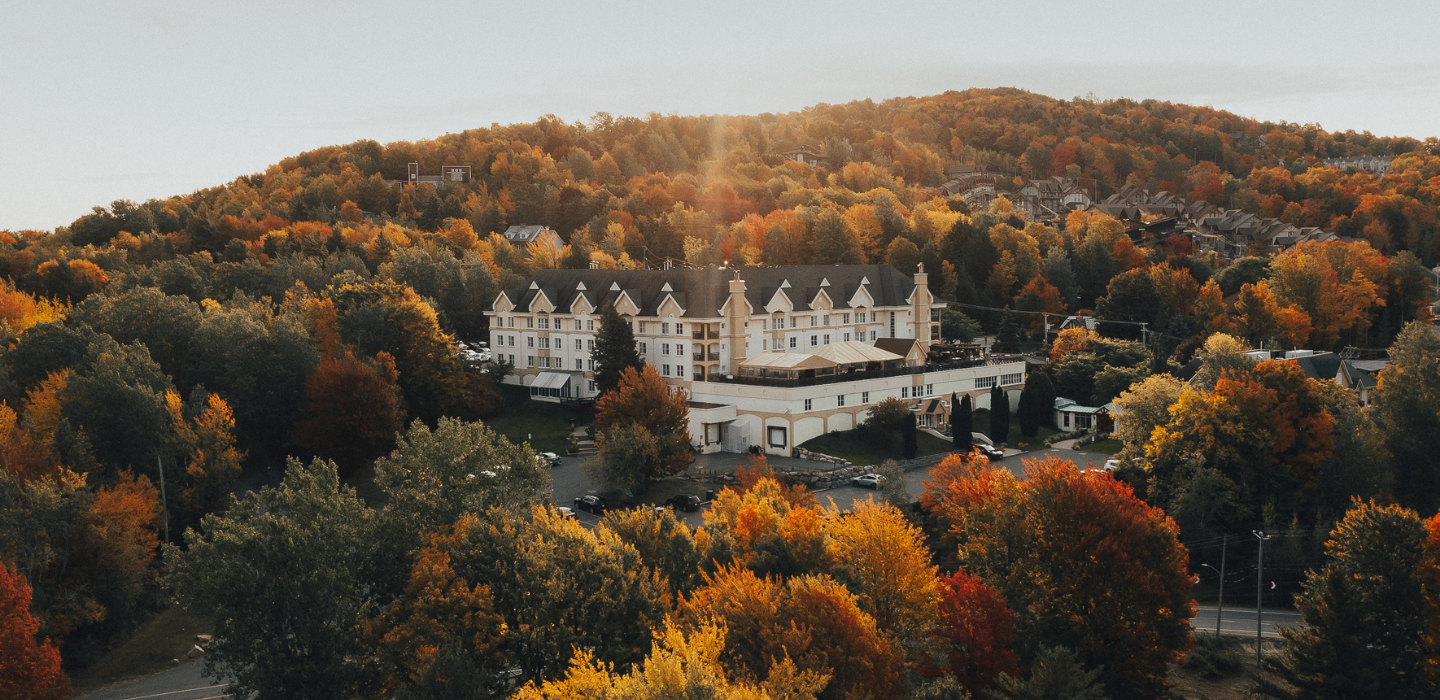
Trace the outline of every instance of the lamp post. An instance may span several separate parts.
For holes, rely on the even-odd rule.
[[[1269,535],[1260,531],[1251,531],[1259,542],[1257,566],[1257,599],[1256,603],[1257,621],[1257,672],[1260,667],[1262,660],[1262,613],[1261,602],[1263,594],[1263,552],[1264,542],[1270,539]]]
[[[1216,572],[1220,580],[1220,596],[1217,608],[1217,622],[1216,637],[1219,638],[1221,631],[1221,625],[1223,621],[1223,592],[1224,576],[1222,571],[1218,570],[1212,565],[1202,563],[1201,566]]]

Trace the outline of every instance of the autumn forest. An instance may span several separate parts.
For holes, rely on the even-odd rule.
[[[1339,132],[1160,101],[1057,99],[1013,89],[973,90],[748,116],[610,116],[490,126],[411,143],[365,141],[313,149],[217,187],[145,202],[116,201],[48,231],[0,230],[0,649],[0,698],[68,698],[71,675],[83,672],[175,602],[215,620],[215,644],[203,661],[238,693],[261,698],[1165,698],[1170,668],[1225,651],[1191,635],[1193,585],[1203,566],[1220,567],[1215,542],[1256,529],[1290,533],[1275,554],[1293,572],[1276,604],[1302,611],[1306,623],[1254,680],[1260,697],[1433,697],[1440,685],[1440,464],[1431,443],[1440,433],[1440,336],[1431,324],[1440,251],[1440,141]],[[992,350],[1033,358],[1026,393],[1117,407],[1115,472],[1082,471],[1059,458],[1028,461],[1023,478],[960,451],[938,462],[918,499],[894,488],[843,511],[752,458],[715,498],[698,529],[668,513],[616,509],[588,528],[558,513],[533,449],[487,427],[508,412],[505,364],[470,361],[456,343],[487,340],[490,303],[538,269],[867,263],[929,271],[947,339],[993,338]],[[1142,192],[1325,235],[1293,245],[1216,250],[1154,212],[1077,207],[1042,217],[1021,206],[1025,184],[1048,178],[1100,202],[1120,192]],[[1255,348],[1387,359],[1366,400],[1291,361],[1247,356]],[[973,166],[996,195],[982,207],[946,193],[956,166]],[[502,233],[512,225],[546,225],[559,236],[517,249]],[[1384,158],[1385,172],[1332,163],[1356,157]],[[1069,317],[1101,321],[1060,332],[1046,323]]]

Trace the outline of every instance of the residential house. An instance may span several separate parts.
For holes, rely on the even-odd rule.
[[[1356,394],[1361,406],[1370,406],[1372,394],[1378,383],[1378,374],[1389,364],[1388,360],[1358,360],[1344,359],[1340,364],[1335,380],[1337,384],[1350,390]]]
[[[1385,156],[1350,156],[1352,157],[1326,158],[1322,160],[1325,165],[1342,169],[1354,168],[1369,171],[1383,177],[1388,171],[1392,158]]]
[[[540,225],[515,225],[507,228],[503,235],[505,239],[517,248],[522,257],[528,257],[529,245],[536,243],[544,243],[563,248],[564,242],[555,231],[546,226]]]
[[[1112,432],[1113,422],[1110,416],[1115,407],[1113,403],[1098,407],[1084,406],[1069,398],[1057,397],[1054,402],[1054,425],[1056,429],[1066,432],[1084,431],[1099,432]]]
[[[743,452],[757,444],[772,454],[790,454],[793,447],[827,432],[853,429],[868,416],[870,407],[888,397],[911,400],[965,393],[985,407],[992,386],[1003,386],[1012,402],[1017,400],[1026,375],[1023,361],[943,354],[943,361],[930,361],[928,351],[939,336],[938,311],[945,306],[930,293],[924,268],[909,278],[888,265],[856,265],[645,270],[543,270],[496,297],[489,312],[492,352],[516,368],[505,382],[529,387],[532,399],[552,402],[593,400],[596,394],[592,352],[601,309],[610,304],[633,328],[640,357],[670,384],[689,393],[692,442],[701,452]],[[890,339],[910,340],[908,347]]]
[[[829,166],[829,161],[828,157],[823,151],[807,146],[803,146],[798,148],[787,151],[782,154],[786,159],[808,164],[814,167]]]

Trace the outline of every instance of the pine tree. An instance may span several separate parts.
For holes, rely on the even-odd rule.
[[[998,445],[1006,442],[1010,426],[1010,409],[1007,393],[998,385],[991,389],[990,430],[990,437],[993,443]]]
[[[630,324],[620,317],[613,306],[606,306],[602,312],[594,349],[591,354],[595,363],[594,377],[597,389],[603,394],[618,386],[622,372],[627,368],[640,369],[644,364],[636,348],[636,344]]]
[[[968,393],[952,412],[951,425],[954,436],[954,444],[961,449],[968,452],[973,442],[974,419],[971,399]]]
[[[1043,372],[1035,372],[1029,376],[1021,396],[1018,410],[1022,436],[1032,437],[1037,434],[1039,428],[1045,424],[1052,412],[1056,396],[1054,386],[1048,375]]]
[[[1019,352],[1021,341],[1021,329],[1014,315],[1007,305],[1002,314],[1000,324],[997,331],[993,348],[994,352],[1009,353]]]
[[[918,450],[917,445],[917,428],[916,419],[914,413],[910,412],[906,416],[902,425],[902,451],[904,459],[913,459],[916,455]]]
[[[1382,506],[1373,502],[1357,504],[1334,529],[1326,546],[1327,563],[1318,571],[1311,571],[1296,605],[1306,622],[1303,628],[1280,630],[1286,641],[1284,655],[1266,664],[1280,682],[1261,676],[1256,689],[1261,696],[1284,699],[1315,698],[1422,698],[1435,697],[1422,672],[1425,661],[1425,606],[1420,571],[1426,528],[1417,513],[1397,506]]]
[[[951,413],[950,418],[950,425],[952,432],[952,443],[955,448],[962,449],[968,448],[968,435],[964,435],[955,429],[957,424],[956,421],[959,411],[959,405],[957,395],[952,392],[949,404]]]

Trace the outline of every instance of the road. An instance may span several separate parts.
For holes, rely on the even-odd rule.
[[[1221,633],[1227,635],[1254,637],[1256,630],[1256,610],[1252,608],[1232,608],[1227,606],[1224,610],[1224,615]],[[1298,628],[1302,621],[1301,613],[1295,611],[1266,609],[1261,611],[1261,635],[1266,638],[1279,638],[1277,627]],[[1197,632],[1215,632],[1217,607],[1213,606],[1200,606],[1191,624]]]
[[[77,697],[73,700],[216,700],[230,697],[225,693],[224,685],[202,676],[203,662],[195,661],[143,678],[119,684]]]

